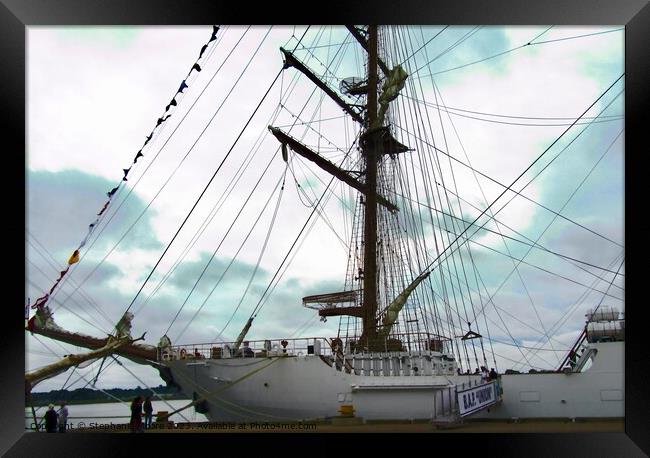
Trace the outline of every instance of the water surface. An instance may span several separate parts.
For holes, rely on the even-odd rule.
[[[130,402],[113,402],[107,403],[68,405],[68,429],[83,428],[89,428],[108,429],[111,425],[125,424],[129,422],[130,416]],[[183,422],[203,422],[208,421],[204,414],[196,413],[193,406],[181,412],[173,415],[170,420],[176,423]],[[155,414],[160,411],[170,412],[189,404],[192,400],[172,400],[166,401],[152,400],[155,422]],[[25,408],[25,429],[34,431],[34,419],[30,408]],[[35,408],[38,422],[42,423],[47,407]],[[56,406],[57,411],[59,406]]]

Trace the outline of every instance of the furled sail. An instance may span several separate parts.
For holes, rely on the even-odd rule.
[[[400,90],[404,87],[406,79],[408,78],[408,74],[400,65],[396,65],[389,73],[388,77],[384,83],[382,88],[382,92],[378,99],[380,106],[378,117],[378,125],[383,125],[384,118],[390,102],[394,100],[399,94]]]
[[[381,326],[379,329],[378,333],[380,337],[386,337],[389,335],[393,325],[396,321],[399,313],[406,303],[407,299],[416,287],[425,279],[429,276],[430,272],[426,272],[419,276],[410,283],[405,290],[396,297],[386,309],[384,315]]]

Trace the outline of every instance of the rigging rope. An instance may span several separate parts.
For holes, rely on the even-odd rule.
[[[512,258],[510,249],[502,235],[501,240],[509,256],[513,263],[514,269],[521,284],[532,307],[536,317],[545,335],[549,334],[539,314],[537,307],[526,285],[518,267],[520,263],[516,264]],[[459,137],[454,124],[450,117],[451,124],[457,136],[468,163],[471,167],[471,163]],[[485,204],[487,205],[488,200],[478,178],[474,175],[475,180],[479,188]],[[439,90],[433,80],[434,94],[436,98],[436,105],[445,105],[440,92],[440,102],[438,102],[436,93],[439,93]],[[455,187],[456,194],[461,214],[462,214],[462,208],[458,194],[458,189]],[[472,303],[472,308],[474,315],[474,321],[477,321],[476,312]],[[438,109],[440,123],[442,126],[442,117],[441,110]],[[495,221],[497,231],[501,235],[500,225]],[[453,166],[451,161],[448,157],[449,165],[453,175]],[[494,220],[494,213],[490,209],[490,217]],[[445,138],[445,149],[449,150],[449,147]],[[528,253],[533,249],[530,247]],[[548,342],[552,345],[550,338]],[[469,252],[469,245],[467,245],[468,250]],[[537,241],[542,237],[540,236]]]
[[[483,213],[485,213],[484,211]],[[513,182],[513,184],[514,184],[514,183]],[[435,260],[434,261],[435,263]],[[433,263],[432,262],[432,264],[433,264]]]
[[[439,104],[416,98],[416,97],[403,93],[403,97],[434,108],[439,109],[447,113],[456,114],[455,111],[466,113],[503,118],[529,120],[538,120],[555,121],[559,120],[564,121],[573,121],[575,117],[540,116],[532,116],[510,115],[491,113],[481,111],[471,110],[448,106],[443,104]],[[623,118],[625,115],[602,115],[600,116],[585,116],[581,119],[588,120]],[[475,118],[479,120],[483,118]],[[565,126],[569,124],[561,124]],[[437,93],[440,93],[439,88]]]
[[[258,270],[263,256],[265,252],[275,222],[282,198],[284,192],[286,173],[288,167],[288,163],[283,173],[281,180],[282,182],[276,205],[274,210],[264,242],[259,254],[256,264],[250,277],[247,285],[238,303],[230,317],[219,333],[214,339],[216,341],[221,336],[232,320],[242,304],[248,292]],[[266,205],[263,210],[263,212],[266,208]]]
[[[178,317],[194,291],[205,274],[223,243],[232,230],[249,201],[253,196],[258,186],[261,182],[273,160],[272,157],[258,180],[239,210],[237,214],[214,251],[183,302],[179,310],[174,317],[164,334],[167,334]],[[233,259],[222,273],[220,277],[215,283],[211,291],[201,305],[199,309],[206,304],[208,299],[227,273],[234,260]],[[248,239],[264,211],[264,209],[259,215],[253,226],[249,231],[244,241],[240,246],[236,253],[237,255]],[[265,209],[281,181],[278,181],[272,192],[271,192],[264,208]],[[184,329],[175,340],[178,340],[185,330]]]
[[[227,200],[243,176],[245,172],[253,162],[254,157],[257,155],[262,145],[263,138],[268,134],[268,129],[263,129],[255,142],[253,147],[246,156],[214,206],[199,228],[174,262],[174,263],[159,282],[140,307],[134,314],[142,310],[175,271],[188,254],[190,249],[193,248]],[[242,208],[233,222],[233,223],[208,262],[201,275],[205,272],[222,243],[243,210]],[[249,200],[254,191],[260,183],[271,164],[272,158],[262,173],[253,189],[249,195]],[[277,108],[265,124],[270,124],[278,114]]]
[[[548,31],[551,27],[527,43],[482,59],[458,66],[451,68],[435,72],[428,75],[418,76],[414,78],[424,78],[437,75],[469,66],[504,55],[528,46],[543,44],[554,42],[586,37],[596,35],[614,32],[624,30],[624,28],[615,29],[606,31],[589,34],[563,38],[562,39],[550,40],[538,42],[532,42]]]
[[[36,340],[53,354],[58,357],[60,358],[60,356],[56,352],[43,342],[35,336],[33,336]],[[120,399],[100,388],[96,388],[100,391],[110,397],[118,401],[119,402],[127,404],[126,403],[126,402]],[[84,381],[88,382],[88,381],[84,375],[81,375],[81,377]],[[64,349],[64,351],[68,351],[63,347],[62,347],[58,341],[55,341],[60,347]]]
[[[411,72],[410,76],[416,75],[422,68],[426,67],[434,61],[438,59],[452,50],[461,44],[468,39],[472,35],[476,33],[482,26],[475,26],[475,27],[455,42],[442,52],[422,66]]]
[[[521,190],[509,189],[509,191],[526,200],[571,223],[591,233],[620,247],[624,247],[622,244],[611,239],[578,222],[558,213],[558,212],[527,196],[522,194],[523,188]],[[463,166],[469,170],[476,173],[503,188],[507,189],[507,185],[504,184],[475,168],[463,162],[457,158],[431,144],[427,143],[426,141],[416,137],[416,139],[424,144],[424,145],[429,146]],[[409,132],[397,125],[395,127],[409,134]],[[570,144],[569,144],[564,147],[562,151],[566,150]]]
[[[178,338],[180,338],[180,335],[182,335],[189,326],[192,321],[194,320],[205,304],[206,304],[207,300],[214,291],[216,287],[216,284],[215,286],[209,294],[208,296],[197,310],[194,315],[186,325]],[[315,92],[317,88],[314,88],[311,94],[303,106],[298,115],[294,115],[292,112],[292,116],[296,119],[299,119],[299,117],[307,106],[307,104]],[[268,286],[265,292],[262,296],[260,300],[262,304],[269,298],[264,296],[269,289],[269,287]],[[284,108],[285,108],[281,100],[280,102],[280,106]],[[335,59],[338,54],[339,54],[340,50],[338,51],[334,57]],[[318,209],[318,204],[314,207],[317,211]],[[269,285],[270,287],[273,282],[275,278],[274,276],[274,278]],[[256,307],[260,306],[260,302],[259,301]],[[240,250],[243,246],[243,243],[240,247]],[[234,257],[233,259],[229,265],[234,261]],[[222,276],[219,281],[223,278],[223,274]],[[285,259],[283,262],[286,261],[286,256]],[[276,276],[278,272],[276,270]],[[238,250],[237,254],[240,251]],[[282,265],[279,267],[282,268]],[[275,288],[275,286],[272,287]],[[256,311],[252,312],[255,313],[255,312]],[[303,36],[304,38],[304,33]],[[322,101],[322,96],[321,99]],[[315,117],[315,112],[314,115]],[[236,257],[237,253],[235,256]]]
[[[587,37],[620,31],[624,31],[626,29],[623,27],[621,28],[604,31],[587,34],[580,35],[551,40],[542,41],[534,43],[531,42],[530,45],[535,45],[555,42],[568,40]]]
[[[172,115],[165,116],[172,105],[171,103],[166,107],[164,115],[158,121],[156,125],[140,150],[136,155],[131,166],[127,169],[123,169],[124,175],[122,179],[117,186],[107,193],[108,200],[98,214],[94,222],[90,224],[88,233],[80,243],[78,247],[69,258],[66,270],[61,272],[59,277],[48,293],[38,299],[32,307],[33,309],[43,310],[48,300],[54,297],[58,291],[57,287],[63,278],[66,283],[69,276],[64,279],[70,268],[80,261],[80,249],[85,246],[92,233],[104,218],[105,211],[110,204],[113,197],[127,180],[127,176],[131,169],[136,164],[139,157],[143,156],[142,151],[162,123]],[[183,85],[188,88],[186,81],[193,70],[201,71],[200,67],[197,60],[186,77],[177,93],[182,93]],[[204,50],[212,40],[213,41],[219,28],[214,26],[213,34],[209,42],[204,46]],[[29,321],[29,325],[32,326],[36,317],[32,317]],[[172,104],[176,106],[176,101]]]
[[[528,241],[515,238],[490,229],[484,225],[480,226],[481,230],[491,233],[526,246],[535,248],[563,259],[573,261],[609,273],[615,273],[606,267],[599,266],[552,250],[534,241],[496,218],[490,218]],[[467,226],[472,222],[442,211],[423,203],[410,198],[402,194],[396,193],[397,196],[410,201],[418,205],[440,213],[444,216],[455,219]],[[458,198],[479,212],[480,209],[461,197]],[[586,272],[596,276],[588,270],[582,269]],[[445,230],[441,226],[437,229]],[[619,275],[624,276],[624,273]]]
[[[277,80],[279,72],[271,84],[271,85],[260,102],[257,106],[241,131],[233,144],[200,194],[192,207],[154,266],[140,288],[127,308],[125,312],[126,314],[130,309],[148,281],[151,277],[187,221],[212,182],[229,156],[248,125],[254,116],[264,100]],[[207,128],[215,117],[217,113],[215,113],[192,146],[190,150],[194,147]],[[247,64],[244,70],[245,71],[252,60],[252,57]],[[255,55],[260,48],[262,43],[261,42],[254,54]],[[270,28],[263,40],[265,40],[271,28]],[[241,78],[241,74],[237,81]]]
[[[516,179],[503,191],[497,196],[487,208],[483,210],[479,216],[474,219],[472,225],[488,211],[506,192],[510,190],[519,179],[529,170],[568,132],[575,123],[570,126],[545,149]],[[613,82],[582,114],[576,120],[576,122],[598,102],[625,74],[624,73]],[[448,245],[439,256],[430,263],[427,269],[420,274],[424,274],[440,257],[449,247]],[[468,226],[457,238],[463,235],[469,228]]]
[[[197,310],[193,316],[180,333],[178,339],[182,335],[189,326],[192,321],[193,321],[206,303],[208,299],[214,291],[216,288],[216,284],[211,291],[201,305]],[[308,27],[303,34],[299,42],[296,46],[298,46],[306,34],[309,29],[309,27]],[[274,84],[278,77],[282,74],[284,69],[282,69],[278,74],[279,75],[275,77],[277,78],[273,81]],[[304,108],[311,97],[311,94],[309,98],[303,107],[304,110]],[[270,90],[273,84],[271,86],[267,92],[264,97],[266,97],[266,96]],[[234,261],[234,257],[230,262],[229,267]],[[224,274],[225,276],[225,272],[223,273],[219,281],[222,279]],[[312,95],[313,95],[315,91],[315,87],[313,91],[312,90]],[[216,256],[216,249],[214,254],[213,252],[213,258],[215,254]],[[280,105],[282,105],[282,100],[280,100]],[[267,169],[270,165],[270,161],[267,167]],[[240,247],[240,250],[243,246],[243,243]],[[212,258],[211,259],[208,263],[208,264],[211,262]],[[243,208],[239,210],[241,211],[240,212],[244,209]],[[293,81],[296,81],[295,77]],[[245,125],[244,130],[246,127]],[[290,90],[293,91],[293,89]],[[249,197],[250,199],[250,194]],[[234,226],[234,221],[233,224]],[[231,227],[232,229],[232,224]],[[222,241],[223,243],[223,238]]]
[[[155,395],[160,400],[164,402],[171,410],[175,408],[170,404],[168,400],[161,396],[139,377],[124,364],[119,361],[117,357],[111,354],[111,358],[121,367],[126,370],[129,374],[139,382],[143,384],[145,388]],[[180,413],[178,413],[186,422],[190,422],[185,416]]]
[[[90,322],[74,311],[66,306],[61,305],[65,308],[64,309],[66,310],[72,314],[76,317],[89,325],[94,328],[102,332],[103,333],[105,333],[104,329],[98,324]],[[36,288],[39,288],[39,284],[38,286],[33,280],[29,279],[26,281],[31,285]],[[27,259],[28,262],[33,264],[31,260]],[[38,267],[34,265],[37,269],[38,269]]]
[[[299,232],[273,276],[264,292],[262,294],[251,315],[254,319],[265,304],[263,301],[273,282],[278,275],[283,266],[308,224],[310,220],[315,213],[321,202],[328,193],[330,187],[336,178],[332,176],[328,184]],[[354,146],[350,145],[350,152]],[[342,162],[346,159],[344,158]]]
[[[428,75],[420,76],[415,76],[416,73],[433,61],[426,62],[428,63],[421,67],[420,67],[413,75],[414,79],[425,78],[431,77],[439,74],[462,68],[482,62],[493,58],[498,57],[528,46],[535,40],[552,28],[554,26],[551,26],[531,40],[527,43],[503,52],[472,62],[452,68],[432,73]]]
[[[570,308],[555,322],[551,328],[553,330],[557,330],[566,323],[572,314],[576,311],[579,306],[586,298],[589,293],[593,291],[598,292],[601,291],[595,290],[595,286],[598,281],[605,279],[599,278],[592,281],[592,286],[587,288],[575,301],[571,301],[575,304]],[[614,259],[609,265],[613,266],[619,258],[624,259],[624,251]],[[541,337],[535,345],[539,344],[541,346],[533,349],[531,353],[542,348],[541,347],[544,343]],[[614,274],[621,275],[619,271]],[[614,285],[611,282],[610,285]],[[520,365],[520,362],[516,363]],[[602,294],[606,294],[606,292]]]
[[[548,117],[535,117],[513,116],[486,113],[457,109],[449,107],[443,107],[431,102],[428,102],[403,94],[404,97],[410,99],[426,106],[438,109],[452,115],[492,123],[507,125],[529,126],[538,127],[558,127],[571,125],[571,123],[547,123],[543,124],[537,123],[510,122],[504,121],[500,121],[462,114],[454,112],[454,110],[459,111],[484,115],[489,116],[505,118],[540,120],[569,120],[574,118]],[[584,117],[585,121],[576,123],[576,125],[580,125],[591,124],[591,121],[598,123],[617,121],[624,119],[624,115],[608,115],[610,116],[592,117]]]
[[[185,114],[162,146],[158,150],[151,162],[147,166],[143,172],[138,178],[134,185],[129,191],[122,201],[109,218],[88,248],[86,254],[87,255],[105,230],[120,210],[149,169],[156,161],[163,149],[191,111],[201,96],[205,91],[221,68],[220,66]],[[155,197],[141,213],[127,230],[102,259],[88,274],[73,291],[61,302],[64,303],[81,288],[81,287],[97,270],[105,261],[137,223],[144,214],[155,199]],[[181,105],[185,97],[180,89],[172,100],[177,108],[173,111],[176,112]],[[209,60],[220,41],[218,41],[215,46],[211,47],[206,56],[205,61]],[[160,130],[153,140],[155,142],[158,138],[162,130]],[[179,97],[179,93],[183,95],[179,102],[176,102],[176,98]],[[161,129],[165,128],[167,124],[163,124]],[[225,60],[227,61],[230,56],[230,53]],[[85,258],[85,254],[80,260],[81,261]],[[172,105],[171,101],[167,109]],[[145,146],[149,140],[149,137],[145,143]],[[201,54],[205,51],[203,48]],[[217,32],[214,30],[213,35]],[[235,48],[239,43],[238,41]],[[137,161],[138,155],[135,160]]]
[[[466,318],[460,320],[459,327],[464,334],[463,327],[464,323],[469,324],[470,320],[467,314],[467,309],[464,296],[462,290],[460,279],[458,276],[458,265],[455,257],[447,257],[445,260],[445,268],[451,275],[451,269],[454,269],[455,275],[458,280],[457,286],[460,293],[460,300]],[[445,281],[443,275],[443,269],[440,269],[440,278],[446,305],[450,308],[452,300],[455,308],[459,308],[458,298],[456,292],[456,286],[453,281]],[[414,214],[412,224],[414,228],[413,233],[415,237],[421,237],[425,241],[423,219],[420,213],[421,208],[417,208],[420,217],[416,219]],[[419,119],[424,120],[421,112],[415,113],[413,107],[409,106],[408,112],[412,123],[417,126],[418,132],[421,128],[425,128],[424,124],[415,121]],[[422,158],[422,154],[418,153],[417,157],[419,161],[421,170],[426,170],[427,166],[426,157]],[[471,366],[467,349],[467,341],[461,340],[462,346],[468,366]],[[437,170],[439,176],[444,180],[440,162],[438,161],[432,165],[432,170]],[[443,224],[447,231],[443,233],[447,239],[447,243],[451,242],[448,227],[448,221],[443,219]],[[411,164],[413,184],[418,182],[415,179],[415,162],[412,158]],[[415,83],[411,78],[408,82],[407,90],[415,91]],[[435,202],[435,195],[429,197],[429,190],[431,186],[425,186],[425,193],[428,202],[433,197]],[[443,206],[443,196],[441,196],[439,188],[435,188],[440,205]],[[453,316],[447,311],[448,318],[450,321],[450,326],[454,328]],[[444,193],[445,200],[448,206],[451,210],[451,203],[448,195]],[[426,182],[429,177],[434,175],[427,172],[423,177]],[[419,192],[418,187],[414,185],[416,197],[419,199]],[[434,232],[434,241],[436,244],[436,251],[439,252],[437,244],[437,239]],[[432,129],[431,122],[428,118],[428,113],[426,113],[430,131]],[[410,183],[411,179],[407,179],[402,182]],[[421,269],[420,261],[418,261],[418,268]],[[434,224],[430,213],[431,224]],[[470,34],[468,33],[464,38],[468,38]],[[461,266],[464,266],[463,262],[461,257]],[[450,335],[453,336],[453,334],[450,327]],[[457,348],[458,353],[460,357],[460,349]],[[425,54],[428,58],[427,50],[425,50]],[[430,159],[437,159],[434,155]],[[462,358],[459,357],[459,361],[462,363]],[[455,340],[456,344],[458,348],[458,341]],[[448,260],[451,258],[451,266]],[[472,341],[472,349],[475,349]],[[437,214],[436,218],[440,224]],[[426,248],[426,242],[422,242],[424,243]]]
[[[417,50],[413,52],[400,62],[398,65],[402,66],[412,58],[427,45],[437,37],[449,27],[449,25],[447,25],[444,27],[439,31],[430,39],[419,48]]]
[[[41,257],[54,269],[58,271],[60,269],[57,265],[57,261],[49,251],[27,227],[26,230],[28,235],[38,246],[34,245],[31,240],[27,240],[28,242]],[[81,296],[92,306],[112,325],[112,322],[108,316],[88,294],[82,289],[76,283],[72,278],[69,278],[71,285],[79,290]],[[43,255],[42,251],[46,253],[47,257]],[[62,284],[63,289],[64,284]]]

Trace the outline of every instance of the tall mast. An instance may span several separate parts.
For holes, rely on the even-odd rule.
[[[377,180],[377,162],[382,153],[378,150],[381,145],[373,131],[381,126],[377,125],[377,62],[378,58],[377,51],[377,26],[370,25],[368,29],[368,84],[367,107],[368,125],[366,130],[367,140],[362,147],[362,151],[366,159],[366,190],[364,232],[363,302],[363,308],[364,312],[363,323],[362,343],[367,345],[377,337],[377,323],[376,319],[377,305],[377,257],[376,253],[377,243],[377,198],[376,194]]]
[[[400,209],[377,191],[377,168],[384,154],[396,155],[411,150],[396,140],[383,125],[389,103],[396,98],[408,75],[399,64],[390,70],[378,55],[378,26],[367,26],[367,41],[355,26],[346,26],[368,53],[367,84],[356,89],[366,92],[366,115],[364,119],[356,109],[358,105],[350,105],[290,52],[281,48],[285,59],[284,68],[293,67],[304,74],[356,121],[364,124],[364,131],[359,141],[360,148],[365,161],[364,182],[324,158],[278,128],[269,125],[270,132],[282,143],[283,157],[286,162],[288,148],[311,161],[324,170],[363,194],[365,198],[365,207],[363,227],[363,262],[361,286],[363,300],[359,303],[356,291],[346,291],[303,297],[303,304],[308,307],[318,309],[321,317],[348,315],[362,319],[362,332],[359,343],[362,347],[382,349],[385,345],[379,340],[388,335],[409,294],[422,279],[416,279],[406,294],[402,295],[391,303],[390,314],[382,322],[381,329],[378,329],[377,211],[380,204],[394,213]],[[378,91],[378,67],[382,70],[386,78],[380,95]]]

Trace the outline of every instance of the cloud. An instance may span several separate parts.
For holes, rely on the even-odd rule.
[[[464,27],[453,27],[444,31],[432,43],[438,47],[428,51],[428,59],[431,60],[442,54],[433,64],[427,67],[421,74],[425,73],[429,70],[434,73],[446,70],[470,63],[509,49],[513,47],[506,31],[498,27],[482,26],[478,31],[474,31],[474,27]],[[502,61],[494,60],[488,60],[483,65],[483,69],[497,74],[505,71],[506,69]],[[428,35],[438,34],[438,30],[429,30]],[[418,62],[417,68],[423,67],[424,63]],[[453,52],[444,52],[453,46]]]
[[[70,249],[70,255],[88,233],[88,225],[94,222],[104,205],[108,200],[106,193],[119,184],[119,180],[111,181],[76,170],[68,170],[57,172],[38,171],[28,170],[27,213],[28,226],[33,235],[39,239],[43,245],[54,247],[54,250],[62,250],[61,257]],[[99,239],[96,249],[105,250],[117,242],[122,235],[121,231],[125,223],[134,221],[146,205],[137,195],[132,194],[125,203],[121,205],[125,189],[113,198],[100,225],[92,234],[95,238],[106,224],[107,228]],[[150,215],[146,214],[122,246],[126,249],[136,246],[146,249],[160,248],[161,244],[152,233]],[[117,213],[113,221],[106,223],[113,213]]]
[[[231,263],[231,259],[224,258],[217,256],[211,260],[209,267],[206,271],[199,285],[199,291],[204,292],[210,291],[215,283],[224,275],[223,281],[227,283],[234,279],[238,280],[238,287],[233,288],[236,290],[247,283],[250,276],[255,273],[256,281],[262,282],[269,278],[269,274],[264,269],[256,268],[256,266],[245,262],[235,261]],[[170,278],[169,283],[174,286],[182,290],[186,290],[192,287],[199,276],[203,271],[210,260],[212,254],[202,253],[198,261],[189,261],[181,264]]]
[[[60,29],[55,32],[56,36],[63,40],[67,40],[73,45],[77,45],[81,42],[85,46],[91,46],[99,51],[104,50],[110,50],[116,46],[120,48],[126,48],[133,44],[140,34],[140,31],[130,28],[115,27],[73,27]]]

